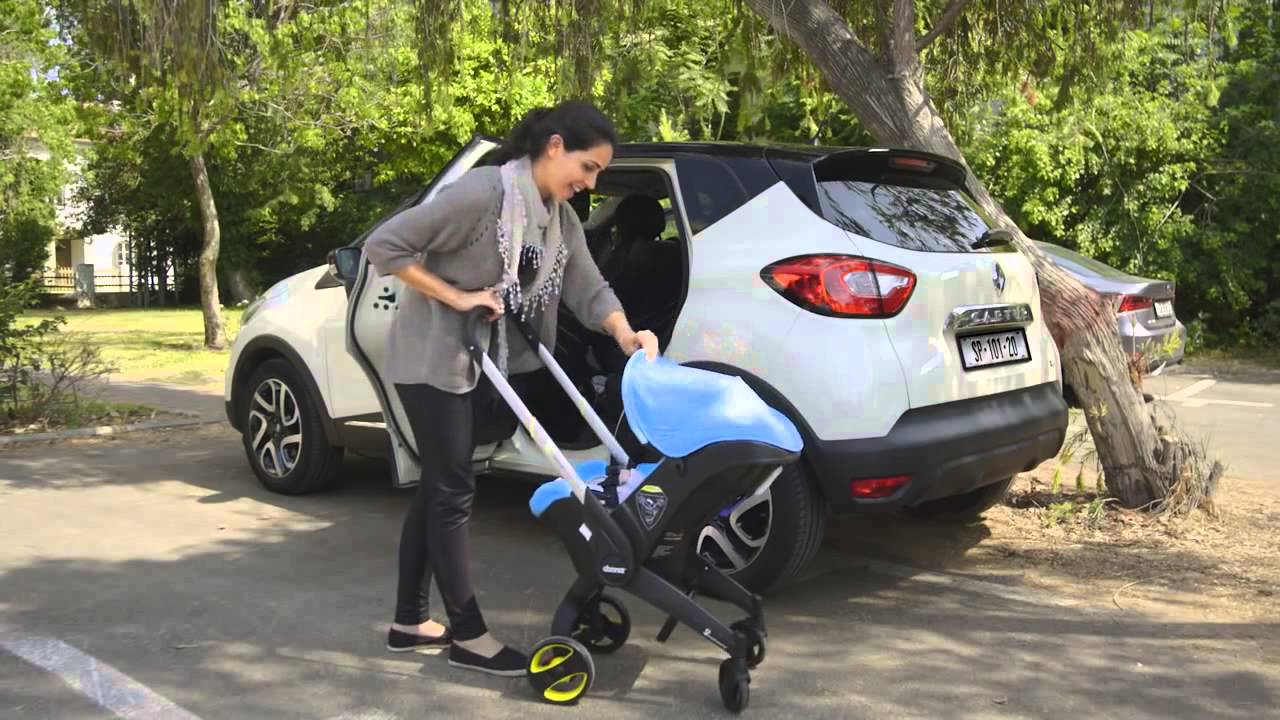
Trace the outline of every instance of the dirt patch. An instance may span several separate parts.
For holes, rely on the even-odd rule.
[[[142,405],[91,400],[81,402],[73,406],[55,408],[50,411],[36,415],[29,412],[14,412],[0,415],[0,436],[16,436],[49,433],[75,429],[105,426],[119,426],[145,422],[159,422],[182,419],[179,415]]]
[[[1185,620],[1213,618],[1239,621],[1280,616],[1280,489],[1276,481],[1229,478],[1221,482],[1212,513],[1199,511],[1186,518],[1169,518],[1123,509],[1097,498],[1093,474],[1085,472],[1084,491],[1077,491],[1074,474],[1060,481],[1065,487],[1053,493],[1053,468],[1048,466],[1017,479],[1005,503],[986,512],[982,519],[968,524],[944,524],[907,516],[877,517],[856,523],[835,523],[828,541],[841,550],[893,560],[927,569],[971,574],[988,580],[1052,592],[1096,605],[1135,610]]]

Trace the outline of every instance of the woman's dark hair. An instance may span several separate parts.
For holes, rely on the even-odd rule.
[[[552,108],[537,108],[530,110],[512,130],[504,145],[486,158],[485,164],[501,164],[513,159],[525,157],[536,159],[542,155],[552,135],[560,135],[568,151],[585,150],[606,142],[616,147],[618,140],[616,129],[612,121],[591,103],[582,101],[565,101]]]

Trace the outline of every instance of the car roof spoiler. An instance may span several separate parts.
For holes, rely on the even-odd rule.
[[[923,151],[893,148],[869,148],[833,149],[828,152],[766,148],[763,153],[773,170],[803,202],[816,212],[820,212],[817,191],[818,183],[836,181],[864,182],[940,190],[965,190],[967,171],[964,165],[947,157]]]

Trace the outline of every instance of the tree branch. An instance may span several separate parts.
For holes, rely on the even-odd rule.
[[[940,36],[948,32],[953,28],[959,17],[972,0],[950,0],[939,19],[926,35],[917,42],[915,48],[917,53],[921,52],[929,45]]]
[[[826,0],[746,0],[747,5],[768,21],[770,25],[797,45],[822,73],[832,89],[853,111],[863,126],[880,144],[936,149],[923,140],[914,123],[924,98],[916,91],[921,81],[919,60],[914,54],[914,40],[911,23],[907,25],[907,47],[898,46],[893,53],[894,58],[906,57],[906,62],[892,60],[889,53],[872,53],[864,39],[857,38],[846,19],[834,10]],[[902,8],[897,4],[908,0],[894,0],[894,12],[910,10],[909,16],[914,17],[914,8]],[[958,150],[939,147],[945,154],[956,155]]]
[[[915,0],[894,0],[893,7],[892,30],[890,36],[892,45],[887,54],[895,71],[900,72],[914,65],[917,61],[916,49],[914,36],[915,14]]]

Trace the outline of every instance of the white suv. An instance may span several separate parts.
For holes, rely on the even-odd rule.
[[[702,531],[699,548],[759,592],[797,573],[817,551],[829,512],[907,508],[953,519],[972,517],[1001,500],[1014,474],[1030,470],[1059,451],[1068,424],[1057,349],[1043,321],[1035,272],[962,190],[965,170],[948,159],[915,151],[665,143],[622,145],[595,189],[575,198],[593,254],[636,326],[657,332],[665,355],[681,363],[738,375],[798,426],[806,442],[802,462],[788,467],[767,493],[733,502]],[[329,262],[274,285],[247,309],[233,347],[224,390],[228,419],[242,433],[249,464],[266,487],[286,494],[317,491],[336,481],[344,449],[388,454],[398,487],[418,481],[417,461],[397,395],[378,377],[387,331],[403,288],[395,276],[380,276],[362,256],[363,237],[331,254]],[[624,360],[609,339],[585,329],[562,308],[555,354],[587,398],[628,438],[617,389]],[[521,396],[573,462],[607,456],[550,376],[534,378]],[[523,429],[509,438],[477,449],[476,469],[535,480],[556,474]],[[498,141],[480,136],[463,149],[430,185],[400,208],[420,203],[487,157]]]

